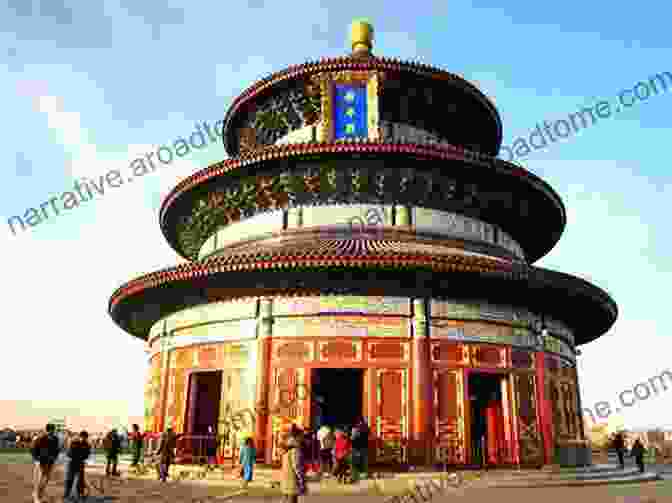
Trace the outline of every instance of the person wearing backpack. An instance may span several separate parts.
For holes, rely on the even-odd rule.
[[[33,442],[31,449],[31,453],[34,465],[33,498],[35,503],[40,503],[44,496],[44,492],[53,472],[53,468],[60,452],[59,442],[58,438],[55,434],[55,426],[52,424],[47,424],[44,433],[37,436]]]

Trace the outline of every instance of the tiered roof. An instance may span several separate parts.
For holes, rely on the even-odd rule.
[[[502,142],[501,120],[494,106],[478,89],[459,76],[425,65],[369,55],[370,40],[359,41],[354,55],[292,66],[256,83],[235,99],[226,115],[223,134],[226,150],[234,157],[211,166],[181,181],[162,203],[159,220],[165,237],[177,252],[194,262],[144,275],[118,288],[111,297],[108,310],[113,319],[132,335],[145,339],[153,323],[172,313],[205,303],[244,297],[314,295],[334,293],[375,294],[439,298],[446,296],[472,298],[480,295],[494,301],[526,306],[566,322],[574,331],[577,344],[587,343],[605,333],[615,321],[618,307],[606,292],[579,278],[535,267],[530,264],[547,253],[558,241],[566,223],[566,211],[560,198],[547,183],[518,165],[494,158]],[[318,73],[350,71],[378,71],[400,80],[417,77],[424,85],[456,90],[478,115],[485,139],[480,153],[451,144],[420,144],[412,141],[375,139],[268,145],[260,145],[240,155],[239,130],[261,99]],[[463,241],[452,239],[423,240],[403,226],[387,227],[374,234],[327,235],[321,230],[287,229],[278,236],[234,244],[196,262],[200,247],[215,230],[246,215],[303,204],[292,191],[297,184],[313,205],[334,204],[323,183],[353,161],[370,161],[371,171],[364,174],[357,168],[347,176],[359,177],[349,189],[348,204],[390,204],[445,209],[447,195],[442,190],[443,179],[458,180],[464,187],[462,196],[477,201],[482,208],[461,208],[509,232],[525,251],[528,262],[470,251]],[[361,188],[364,177],[389,177],[394,194],[380,194],[378,188]],[[508,197],[508,204],[494,202],[495,190]],[[227,199],[234,185],[239,184],[236,194]],[[479,184],[482,194],[470,189]],[[451,133],[450,123],[443,132]]]

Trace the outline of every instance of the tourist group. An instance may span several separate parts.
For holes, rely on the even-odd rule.
[[[75,479],[77,479],[76,492],[79,498],[85,497],[90,486],[86,483],[85,472],[86,461],[91,457],[92,448],[87,431],[83,431],[69,439],[62,446],[54,424],[47,424],[45,430],[33,440],[31,448],[32,459],[34,464],[33,499],[35,503],[40,503],[46,500],[44,494],[59,456],[65,451],[67,461],[65,473],[64,494],[64,501],[71,500]],[[173,432],[171,427],[160,438],[157,449],[153,452],[148,452],[146,456],[155,459],[158,466],[159,480],[166,482],[170,466],[173,461],[178,435]],[[122,437],[114,428],[104,438],[102,444],[106,459],[106,476],[117,477],[121,475],[118,469],[119,456],[122,450]],[[135,423],[129,439],[133,457],[131,468],[138,467],[145,442],[145,435]]]

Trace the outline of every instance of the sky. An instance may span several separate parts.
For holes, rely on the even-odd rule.
[[[553,121],[601,100],[613,100],[619,92],[664,71],[672,72],[672,43],[669,38],[670,5],[617,6],[573,0],[556,3],[470,1],[303,2],[234,2],[9,0],[0,6],[0,108],[3,112],[0,199],[1,294],[4,322],[0,355],[0,426],[63,416],[141,417],[147,364],[143,343],[118,328],[107,314],[108,298],[117,287],[136,276],[181,262],[160,233],[157,214],[162,199],[179,180],[226,157],[221,143],[214,143],[137,180],[99,194],[80,206],[13,235],[6,220],[71,188],[77,179],[97,180],[111,169],[126,170],[132,159],[193,132],[198,122],[221,120],[234,97],[255,80],[293,64],[347,53],[348,24],[355,18],[367,17],[375,27],[374,54],[427,63],[464,76],[493,100],[503,119],[505,146],[528,134],[543,120]],[[617,395],[672,367],[672,345],[665,320],[669,303],[667,284],[672,278],[672,260],[667,220],[670,213],[671,179],[664,153],[672,131],[672,85],[669,89],[571,136],[515,160],[551,184],[567,207],[567,229],[552,253],[535,264],[583,277],[609,292],[619,305],[619,319],[607,335],[583,347],[578,364],[584,408],[601,401],[616,403]],[[628,427],[672,426],[672,388],[623,410],[622,419]]]

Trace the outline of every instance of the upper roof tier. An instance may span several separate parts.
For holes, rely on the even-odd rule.
[[[375,121],[369,120],[369,127],[382,128],[392,125],[405,125],[428,133],[451,144],[496,157],[501,145],[502,129],[500,116],[491,101],[476,87],[460,76],[423,64],[373,56],[371,52],[372,40],[372,28],[367,23],[354,23],[352,27],[352,55],[323,59],[289,67],[253,84],[234,100],[225,117],[223,139],[227,154],[235,157],[248,148],[256,148],[274,144],[296,131],[319,123],[326,132],[334,120],[333,102],[335,75],[340,75],[344,83],[357,81],[367,89],[370,101],[373,92],[376,96],[377,106]],[[329,79],[320,78],[328,73]]]

